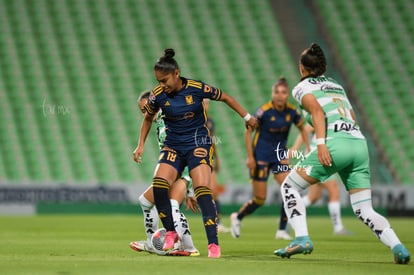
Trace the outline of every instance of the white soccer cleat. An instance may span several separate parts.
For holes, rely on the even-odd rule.
[[[145,251],[150,253],[154,253],[155,252],[151,244],[147,241],[141,240],[142,241],[138,241],[132,242],[129,244],[130,248],[136,251],[140,252]]]
[[[237,217],[238,213],[237,212],[233,212],[230,217],[231,223],[231,235],[235,238],[239,238],[240,236],[240,232],[241,222]]]
[[[277,230],[276,234],[275,235],[275,239],[288,240],[292,240],[293,238],[288,234],[286,230]]]
[[[334,231],[334,235],[341,236],[351,236],[352,234],[353,233],[344,228],[340,229],[342,230]]]
[[[231,231],[231,229],[221,224],[218,224],[217,227],[217,231],[220,233],[230,233]]]

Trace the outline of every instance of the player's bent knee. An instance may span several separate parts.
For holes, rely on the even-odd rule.
[[[292,188],[298,191],[302,191],[306,189],[310,186],[310,183],[309,183],[304,179],[294,170],[290,172],[284,181],[281,186],[281,190],[283,194],[283,190],[290,189]]]

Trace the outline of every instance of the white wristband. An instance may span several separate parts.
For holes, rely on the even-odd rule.
[[[316,145],[320,145],[325,144],[325,138],[317,138],[316,141]]]
[[[251,119],[252,116],[248,113],[242,118],[247,122]]]

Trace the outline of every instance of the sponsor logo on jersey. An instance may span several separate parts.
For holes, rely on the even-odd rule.
[[[345,131],[347,132],[355,130],[359,130],[354,124],[350,123],[343,122],[341,123],[336,123],[334,126],[334,132]]]
[[[260,109],[258,109],[255,115],[257,117],[261,117],[263,115],[264,111],[261,107]]]
[[[169,101],[166,101],[164,105],[165,106],[170,106],[170,105]]]
[[[203,158],[207,156],[208,154],[207,150],[204,148],[196,148],[193,153],[194,156],[196,157]]]

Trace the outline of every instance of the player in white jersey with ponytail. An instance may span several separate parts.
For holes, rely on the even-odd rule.
[[[355,215],[369,227],[384,245],[388,246],[393,251],[395,264],[407,264],[410,260],[410,255],[391,227],[387,219],[376,212],[372,207],[368,149],[366,141],[358,126],[352,107],[342,86],[332,79],[324,76],[326,69],[326,60],[322,49],[317,44],[313,44],[301,54],[299,67],[302,78],[299,84],[293,89],[292,94],[303,109],[305,118],[314,127],[315,131],[317,148],[312,151],[288,175],[281,187],[281,192],[288,218],[295,232],[295,238],[287,247],[274,251],[275,255],[285,257],[300,253],[307,254],[311,253],[313,249],[313,244],[309,236],[306,218],[306,209],[299,192],[306,189],[311,185],[319,182],[323,182],[337,171],[350,195],[351,204]]]

